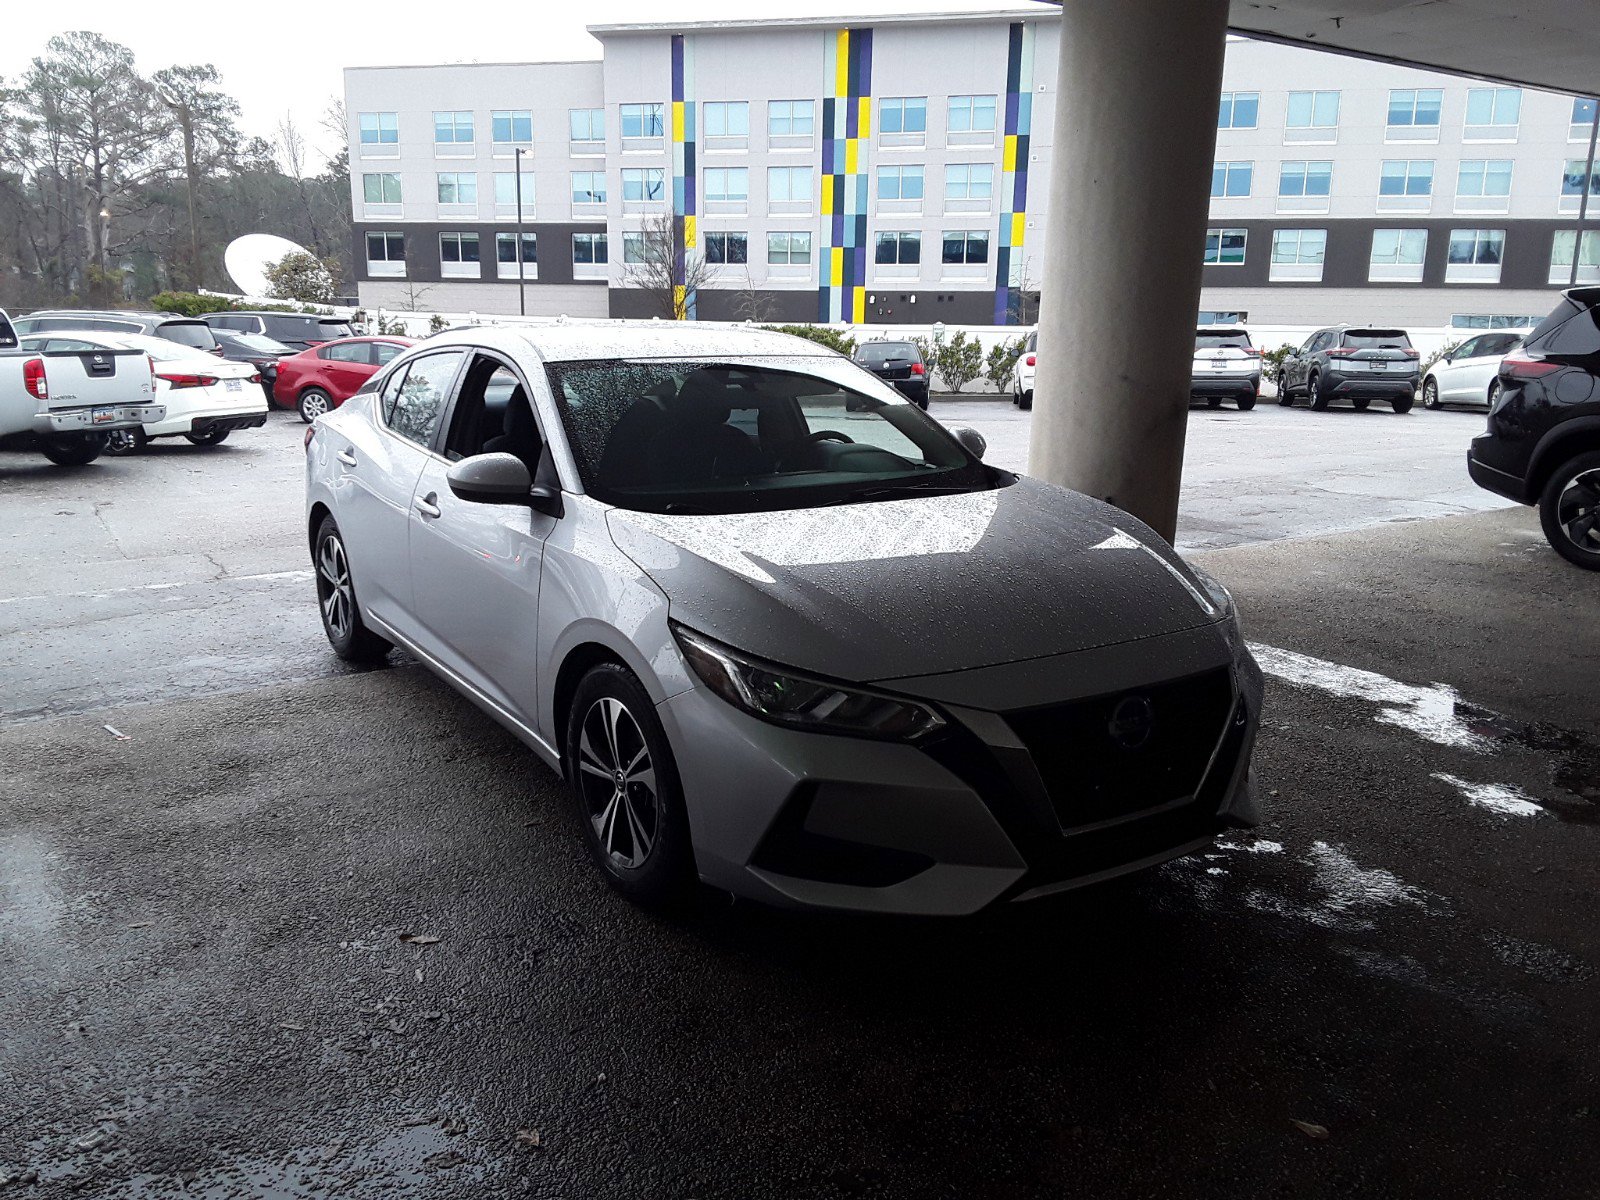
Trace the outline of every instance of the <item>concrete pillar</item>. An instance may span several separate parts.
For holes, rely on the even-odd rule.
[[[1030,473],[1109,501],[1141,518],[1168,539],[1174,536],[1187,420],[1188,396],[1226,34],[1228,0],[1071,0],[1063,5],[1059,83],[1040,314],[1039,363],[1034,395]]]

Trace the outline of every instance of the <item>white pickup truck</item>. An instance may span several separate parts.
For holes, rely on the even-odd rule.
[[[0,448],[38,451],[58,466],[84,465],[96,459],[105,448],[107,434],[114,429],[142,429],[143,423],[161,420],[165,406],[155,403],[156,383],[153,360],[139,350],[31,351],[16,350],[17,340],[7,314],[0,309]]]

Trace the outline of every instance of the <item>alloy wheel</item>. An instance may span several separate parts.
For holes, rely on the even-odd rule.
[[[1424,382],[1423,392],[1424,404],[1427,409],[1437,409],[1441,406],[1439,398],[1437,385],[1434,380],[1430,379]]]
[[[323,540],[317,559],[317,579],[319,599],[325,623],[336,641],[343,641],[350,637],[353,627],[354,603],[346,553],[337,534],[331,534]]]
[[[1488,405],[1491,410],[1495,407],[1500,397],[1502,386],[1498,378],[1490,382],[1487,394],[1487,401]]]
[[[640,726],[621,700],[606,695],[592,703],[580,726],[577,778],[584,803],[584,812],[593,827],[599,845],[613,866],[634,871],[644,865],[655,847],[660,827],[660,804],[655,767]]]
[[[304,395],[300,401],[301,414],[308,422],[331,411],[327,396],[320,392],[312,391]]]
[[[1588,553],[1600,553],[1600,468],[1591,468],[1579,472],[1562,487],[1557,508],[1557,521],[1569,541],[1578,548]]]

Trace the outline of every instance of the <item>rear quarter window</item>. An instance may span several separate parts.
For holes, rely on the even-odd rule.
[[[1600,354],[1600,309],[1581,308],[1549,333],[1537,349],[1546,353],[1573,356],[1587,356]]]

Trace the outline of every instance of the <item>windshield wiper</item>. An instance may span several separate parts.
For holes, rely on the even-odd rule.
[[[985,489],[980,486],[929,481],[908,481],[896,484],[885,484],[853,491],[833,503],[844,504],[864,502],[901,495],[959,494]]]

